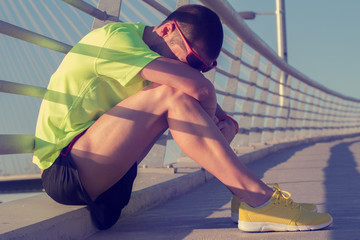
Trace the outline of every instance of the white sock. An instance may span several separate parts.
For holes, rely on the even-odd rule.
[[[271,198],[263,204],[257,207],[254,208],[261,208],[267,206],[270,202],[270,200]]]

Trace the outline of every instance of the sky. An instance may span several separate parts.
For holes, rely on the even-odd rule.
[[[299,71],[313,80],[332,90],[354,98],[360,99],[360,79],[358,70],[360,69],[360,13],[360,0],[285,0],[285,8],[288,63]],[[276,25],[276,15],[257,15],[254,20],[246,20],[246,24],[272,48],[277,52]],[[237,11],[270,12],[276,12],[275,0],[228,0]]]

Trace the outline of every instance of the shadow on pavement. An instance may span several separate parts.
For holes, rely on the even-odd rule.
[[[240,232],[235,225],[230,219],[230,204],[231,194],[224,185],[218,183],[218,180],[214,179],[208,183],[184,195],[138,215],[121,219],[114,227],[107,231],[96,234],[96,239],[132,239],[132,240],[149,238],[154,239],[170,239],[174,240],[186,238],[191,233],[198,230],[208,229],[213,231],[217,229],[229,229],[235,237],[244,236],[244,233]],[[247,166],[259,177],[262,178],[265,172],[281,163],[285,162],[297,152],[314,144],[307,144],[279,151],[253,163]],[[215,239],[210,237],[209,239]]]
[[[324,169],[325,177],[326,199],[326,209],[333,217],[334,221],[331,234],[332,239],[359,239],[360,235],[360,206],[359,202],[360,196],[360,176],[359,172],[360,160],[360,141],[358,137],[356,140],[352,139],[345,141],[334,146],[330,149],[331,155],[328,161],[328,166]]]
[[[294,154],[315,144],[313,143],[308,143],[310,144],[306,144],[278,151],[248,165],[247,166],[252,172],[260,178],[263,178],[265,173],[269,170],[275,167],[280,164],[285,162],[291,158]]]

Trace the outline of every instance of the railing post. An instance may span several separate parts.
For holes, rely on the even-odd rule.
[[[229,115],[233,115],[236,99],[235,101],[234,95],[236,95],[238,83],[237,79],[234,77],[230,77],[228,79],[227,77],[225,92],[229,93],[227,94],[229,95],[224,96],[221,106],[225,112],[229,114]],[[235,59],[233,60],[232,60],[229,73],[234,76],[238,76],[240,71],[240,59]],[[234,48],[234,55],[237,56],[241,56],[242,50],[242,41],[238,38],[236,41]]]
[[[345,132],[348,133],[349,133],[351,128],[351,124],[352,112],[352,106],[351,102],[347,101],[346,101],[347,103],[345,116],[345,120],[347,127],[346,125]]]
[[[299,92],[298,102],[297,106],[296,121],[295,127],[296,127],[295,133],[295,137],[300,138],[302,138],[304,129],[304,122],[305,108],[304,110],[305,102],[304,104],[306,96],[304,93],[305,91],[306,93],[307,85],[305,85],[303,90],[301,92],[301,87],[300,85],[297,89]]]
[[[355,102],[353,102],[353,110],[354,108],[353,113],[353,130],[351,131],[356,132],[359,127],[358,125],[359,123],[360,118],[359,113],[359,104]]]
[[[344,114],[345,126],[346,124],[344,131],[345,133],[349,133],[351,128],[351,117],[352,113],[351,108],[351,103],[350,101],[346,101],[345,113]]]
[[[312,135],[312,125],[314,113],[313,110],[314,100],[315,92],[315,88],[312,87],[311,89],[311,93],[309,99],[308,97],[307,105],[306,118],[305,122],[306,120],[305,128],[306,126],[306,137],[311,137]]]
[[[262,87],[260,95],[259,102],[257,103],[257,107],[255,112],[255,116],[253,118],[253,123],[252,130],[250,133],[250,142],[256,143],[260,143],[262,140],[262,138],[264,131],[265,120],[266,110],[268,106],[266,103],[268,96],[269,91],[268,91],[270,83],[270,77],[272,69],[272,64],[269,60],[267,63],[266,72],[266,76],[261,87]]]
[[[353,102],[351,102],[352,107],[351,108],[351,112],[350,121],[351,121],[350,125],[349,132],[353,132],[355,129],[355,118],[356,114],[355,116],[356,111],[355,106],[356,104]]]
[[[279,83],[281,75],[281,70],[278,69],[277,75],[275,79],[274,85],[272,91],[273,92],[271,96],[271,104],[269,108],[268,109],[268,115],[266,119],[265,120],[265,127],[263,133],[263,140],[264,142],[273,141],[275,138],[275,133],[277,114],[277,106],[279,106]]]
[[[323,132],[325,128],[324,124],[325,122],[325,111],[326,103],[325,99],[326,95],[325,93],[320,91],[319,98],[319,108],[318,112],[319,116],[318,121],[318,125],[317,123],[318,128],[317,135],[320,136],[324,135]]]
[[[323,124],[323,128],[322,135],[326,135],[324,136],[330,135],[331,129],[331,118],[332,96],[328,94],[325,94],[324,101],[325,101],[324,106],[324,110],[323,115],[324,113]]]
[[[337,100],[338,98],[334,96],[332,96],[332,102],[331,119],[331,134],[336,134],[338,126],[337,119],[337,111],[338,113],[337,104],[338,106]]]
[[[317,136],[318,119],[319,111],[318,113],[319,109],[318,105],[319,103],[319,93],[318,89],[314,89],[314,99],[312,103],[312,119],[310,125],[311,125],[310,132],[310,137]]]
[[[226,86],[225,91],[229,93],[229,95],[228,96],[224,96],[221,106],[225,112],[234,117],[233,113],[235,108],[236,99],[232,96],[230,95],[236,95],[238,87],[238,80],[234,77],[228,77],[226,82]],[[238,76],[240,72],[240,68],[241,64],[240,58],[242,54],[243,43],[241,39],[237,37],[234,48],[234,53],[233,51],[234,56],[238,57],[237,59],[233,59],[231,62],[229,73],[234,76]],[[240,145],[239,141],[241,141],[237,133],[231,145],[236,146],[236,147]],[[239,119],[239,125],[242,126],[242,123]]]
[[[99,0],[98,5],[98,9],[99,9],[106,12],[107,15],[111,15],[112,16],[112,20],[107,20],[105,21],[94,18],[94,23],[93,21],[92,29],[100,28],[101,27],[109,23],[113,22],[118,19],[119,19],[120,12],[122,0]]]
[[[290,89],[292,78],[289,74],[286,82],[280,86],[283,86],[283,95],[279,96],[281,97],[279,98],[283,100],[280,103],[281,108],[280,111],[280,118],[278,119],[276,128],[275,135],[276,140],[282,140],[286,138],[286,134],[288,121],[289,116],[290,98],[289,100],[290,94]]]
[[[337,117],[338,109],[338,105],[337,100],[339,99],[335,96],[332,96],[332,102],[331,119],[331,134],[335,134],[338,130],[337,127],[338,129]]]
[[[242,110],[242,114],[239,119],[240,126],[240,130],[236,140],[237,140],[237,143],[241,146],[248,146],[249,144],[249,134],[251,129],[252,123],[252,118],[253,112],[256,87],[255,86],[257,82],[258,69],[260,60],[260,56],[258,52],[256,52],[254,56],[253,63],[253,68],[250,74],[249,84],[246,91],[245,95],[246,99],[244,102]]]
[[[344,99],[340,99],[340,104],[338,117],[339,129],[340,129],[339,132],[344,133],[344,121],[343,123],[344,119],[345,111],[345,107],[344,105],[345,101]]]
[[[300,82],[298,79],[296,82],[296,89],[295,89],[293,97],[289,100],[291,100],[291,107],[289,104],[289,113],[288,126],[286,132],[286,138],[288,139],[292,139],[298,137],[296,134],[298,133],[297,128],[297,116],[299,111],[298,108],[299,102],[299,98],[300,92],[299,94],[300,86]]]
[[[356,132],[359,132],[360,128],[360,103],[356,103],[355,106],[356,111],[356,115],[355,126]]]

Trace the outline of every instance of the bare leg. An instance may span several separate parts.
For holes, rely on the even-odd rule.
[[[71,153],[78,167],[81,180],[85,188],[93,199],[109,188],[121,178],[136,161],[141,161],[144,155],[153,144],[158,135],[169,127],[175,140],[181,149],[190,157],[210,172],[227,186],[238,197],[252,206],[258,206],[270,198],[273,191],[255,176],[239,161],[227,142],[212,120],[202,108],[196,100],[181,92],[163,85],[152,84],[142,91],[121,102],[97,120],[75,144]]]

